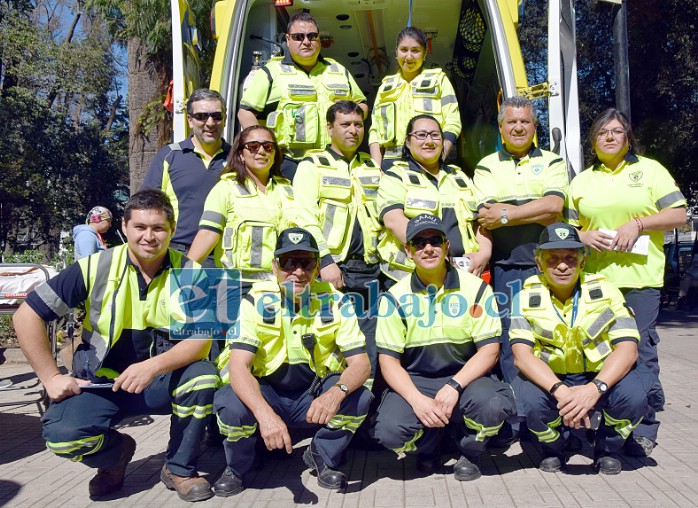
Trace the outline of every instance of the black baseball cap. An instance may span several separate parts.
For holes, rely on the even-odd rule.
[[[541,233],[538,244],[538,249],[544,250],[559,249],[571,249],[584,248],[585,246],[580,240],[577,229],[573,226],[562,222],[558,222],[548,226]]]
[[[439,232],[444,236],[446,236],[446,230],[440,218],[436,216],[428,214],[421,214],[409,220],[406,231],[406,241],[409,242],[419,233],[426,230],[435,230]]]
[[[288,252],[301,251],[309,252],[319,254],[319,249],[317,243],[313,236],[305,229],[295,227],[287,229],[281,232],[277,239],[276,245],[276,249],[274,253],[275,257],[279,257],[280,255]]]

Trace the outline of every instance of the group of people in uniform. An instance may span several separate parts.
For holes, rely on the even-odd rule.
[[[370,155],[360,152],[368,109],[364,95],[343,65],[321,56],[318,23],[305,11],[290,20],[286,35],[288,53],[258,70],[242,97],[237,116],[242,128],[230,145],[221,139],[227,116],[225,101],[214,90],[195,90],[186,104],[192,136],[157,153],[140,191],[129,198],[121,227],[128,243],[81,259],[32,293],[14,317],[19,343],[52,401],[43,420],[43,436],[52,452],[98,469],[88,488],[94,498],[119,490],[137,443],[112,427],[130,414],[172,414],[171,435],[160,480],[187,502],[240,493],[260,449],[293,451],[293,428],[317,429],[302,458],[324,488],[343,489],[347,479],[339,469],[344,451],[359,430],[398,455],[417,454],[417,468],[427,473],[440,470],[444,451],[455,452],[454,478],[466,482],[482,476],[477,460],[493,437],[509,442],[528,433],[541,448],[541,471],[561,471],[578,428],[594,429],[594,468],[609,475],[622,471],[618,452],[648,456],[655,445],[664,396],[659,379],[656,324],[663,270],[662,232],[685,222],[686,201],[666,169],[639,154],[630,123],[617,109],[604,110],[591,127],[593,165],[570,182],[564,159],[533,144],[538,120],[532,103],[521,96],[504,99],[497,119],[503,147],[479,162],[472,179],[448,160],[462,127],[454,88],[441,70],[425,68],[427,38],[413,26],[399,33],[395,51],[400,71],[384,79],[377,92],[368,139]],[[81,344],[75,352],[72,374],[62,374],[51,355],[44,324],[84,301],[86,308]],[[196,458],[209,419],[215,419],[225,451],[226,469],[212,486],[197,473]],[[211,329],[220,327],[220,295],[202,265],[236,278],[234,321],[223,340],[212,340]],[[203,316],[211,326],[188,327],[191,316]],[[479,277],[490,267],[492,286]]]

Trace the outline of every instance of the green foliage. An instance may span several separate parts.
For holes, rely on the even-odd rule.
[[[14,253],[5,257],[4,260],[5,263],[30,263],[39,264],[44,263],[45,257],[45,253],[41,251],[37,250],[24,250],[26,251],[18,252]]]

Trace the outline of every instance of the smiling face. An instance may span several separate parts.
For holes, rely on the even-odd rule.
[[[174,226],[168,221],[167,214],[162,210],[132,210],[130,219],[122,221],[122,231],[126,237],[129,249],[139,266],[143,266],[164,257],[174,232]]]
[[[420,73],[422,67],[426,56],[426,49],[415,39],[411,37],[405,37],[397,43],[396,55],[399,67],[404,78],[409,81]]]
[[[420,232],[411,239],[405,247],[406,256],[415,263],[418,274],[431,272],[443,269],[446,257],[449,247],[449,242],[440,231],[432,229],[428,229]]]
[[[522,157],[529,153],[536,131],[537,125],[534,121],[531,109],[527,107],[519,108],[506,106],[503,120],[499,125],[499,130],[504,146],[509,153],[517,157]]]
[[[624,158],[629,149],[629,144],[625,129],[622,123],[616,119],[612,119],[601,127],[598,132],[596,137],[593,141],[595,150],[600,161],[605,164],[617,160]]]
[[[318,26],[309,21],[296,21],[289,29],[286,35],[286,40],[292,59],[299,65],[307,70],[311,69],[317,62],[320,50],[320,43],[319,36],[311,42],[308,37],[304,37],[301,41],[294,40],[294,34],[306,34],[311,33],[318,34]]]
[[[406,145],[415,160],[426,168],[437,165],[442,153],[443,141],[439,124],[434,119],[424,118],[420,118],[413,123],[413,127],[406,140]],[[426,139],[421,140],[416,137],[423,135],[419,133],[427,133]],[[436,140],[431,136],[437,136]]]
[[[536,260],[539,269],[553,291],[558,300],[564,302],[571,294],[585,265],[585,257],[583,249],[552,249],[539,251]]]
[[[275,159],[276,153],[276,145],[270,133],[265,129],[260,128],[249,131],[242,143],[242,148],[239,155],[243,163],[249,171],[260,177],[266,177],[269,173]],[[272,148],[268,151],[263,147]]]
[[[196,141],[201,147],[214,146],[220,143],[225,124],[225,114],[221,102],[216,99],[204,99],[192,103],[192,114],[188,116],[188,123]],[[221,115],[221,120],[216,120],[209,115],[205,120],[198,120],[194,117],[202,113],[217,113]]]

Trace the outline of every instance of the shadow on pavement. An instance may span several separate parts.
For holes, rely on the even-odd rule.
[[[0,414],[0,431],[3,437],[0,440],[0,465],[20,460],[27,457],[45,450],[45,444],[41,436],[41,423],[39,417],[23,414],[9,413],[5,412]]]
[[[12,500],[18,494],[22,487],[21,485],[15,482],[7,480],[0,480],[0,506],[3,506]]]

